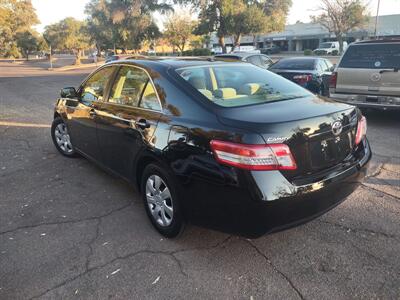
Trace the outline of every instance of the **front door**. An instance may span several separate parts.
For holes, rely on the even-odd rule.
[[[138,154],[143,148],[153,144],[152,138],[161,114],[161,106],[153,84],[147,72],[140,68],[132,66],[121,66],[112,85],[107,102],[101,103],[97,115],[97,128],[99,143],[102,152],[103,162],[111,169],[126,178],[131,178],[133,165],[134,161]]]
[[[71,141],[76,149],[95,159],[100,159],[100,153],[98,143],[96,129],[96,115],[99,103],[102,101],[107,89],[107,85],[111,77],[114,68],[110,67],[106,67],[101,69],[95,73],[85,82],[81,86],[78,91],[78,100],[72,105],[68,106],[68,116],[67,125],[70,133]]]

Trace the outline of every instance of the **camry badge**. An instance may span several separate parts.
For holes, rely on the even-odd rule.
[[[341,121],[335,121],[332,125],[332,129],[331,129],[333,134],[336,136],[338,136],[342,131],[343,127]]]

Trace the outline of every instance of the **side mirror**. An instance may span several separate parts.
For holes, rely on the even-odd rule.
[[[66,87],[62,89],[61,88],[60,94],[61,98],[77,98],[77,92],[75,88],[73,87]]]
[[[330,69],[331,73],[332,72],[335,70],[336,66],[336,64],[334,64]]]

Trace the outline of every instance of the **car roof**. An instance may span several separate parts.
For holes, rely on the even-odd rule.
[[[187,67],[202,66],[213,64],[228,64],[228,62],[214,60],[212,57],[144,57],[142,58],[135,58],[129,59],[131,58],[111,62],[107,65],[126,63],[136,63],[144,65],[155,65],[167,67],[175,69]]]
[[[264,57],[264,54],[251,52],[234,52],[232,53],[218,54],[213,57],[233,57],[244,58],[255,55],[263,55]]]
[[[386,38],[384,39],[379,39],[367,40],[355,42],[350,45],[368,44],[372,44],[389,43],[400,43],[400,38]]]

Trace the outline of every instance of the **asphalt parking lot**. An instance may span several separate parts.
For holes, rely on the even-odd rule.
[[[320,218],[298,227],[252,240],[190,225],[179,239],[169,240],[163,238],[151,227],[136,191],[124,182],[104,172],[84,159],[68,159],[58,154],[51,141],[49,127],[52,120],[52,109],[61,87],[78,85],[90,70],[52,72],[29,66],[0,62],[0,299],[104,299],[109,298],[150,299],[363,299],[400,299],[400,119],[396,113],[382,112],[367,112],[369,138],[374,154],[367,179],[344,203]]]

